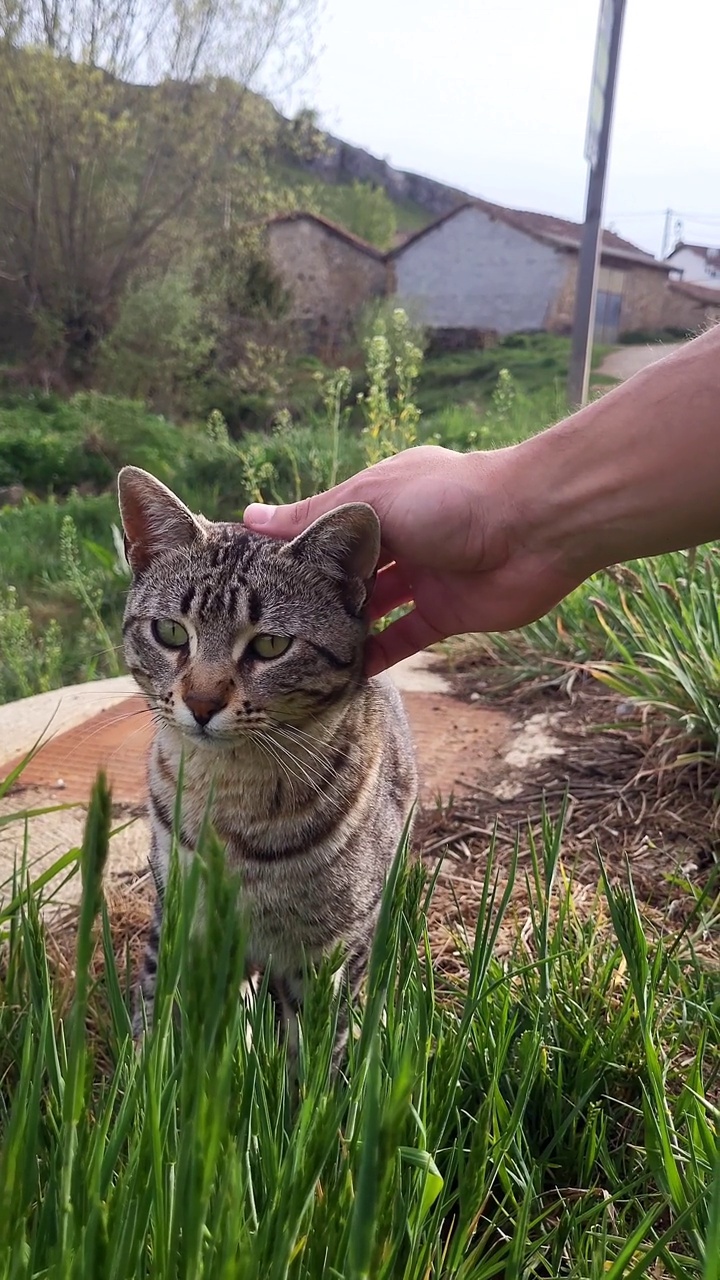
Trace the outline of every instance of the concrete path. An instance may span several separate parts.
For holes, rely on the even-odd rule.
[[[81,845],[86,803],[99,767],[104,769],[111,785],[116,833],[112,841],[108,877],[135,882],[145,871],[149,836],[145,815],[145,762],[152,735],[152,721],[133,681],[126,677],[58,690],[0,708],[0,781],[42,737],[43,743],[8,795],[0,800],[0,904],[10,896],[8,881],[26,842],[33,875],[48,869],[66,851]],[[491,773],[509,746],[509,719],[506,714],[454,699],[437,657],[423,653],[397,665],[390,674],[402,694],[417,749],[424,801],[431,804],[438,795],[445,800],[457,789]],[[75,876],[58,897],[56,905],[65,906],[76,903],[80,879]],[[34,815],[27,823],[22,815],[30,810]]]
[[[63,688],[0,706],[0,777],[6,772],[8,763],[25,754],[40,740],[54,738],[114,706],[123,699],[137,694],[137,686],[132,677],[124,676],[114,679],[102,680]]]
[[[624,381],[643,369],[663,358],[681,349],[685,344],[681,342],[674,343],[660,343],[632,346],[624,346],[611,352],[605,359],[599,369],[598,373]]]

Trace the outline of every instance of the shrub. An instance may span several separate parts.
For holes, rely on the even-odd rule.
[[[176,401],[179,388],[201,368],[209,354],[212,342],[203,331],[202,299],[194,288],[191,273],[180,269],[136,285],[123,299],[118,319],[110,335],[100,347],[97,373],[99,384],[119,395],[150,402],[159,407],[171,408]]]
[[[17,590],[12,586],[0,587],[0,651],[2,658],[0,665],[0,704],[22,698],[57,687],[62,677],[62,633],[56,621],[52,620],[42,634],[34,627],[28,607],[18,605]]]

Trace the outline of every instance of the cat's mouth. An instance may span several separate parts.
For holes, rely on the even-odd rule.
[[[249,721],[237,722],[231,726],[214,726],[212,721],[205,725],[199,724],[191,725],[174,718],[171,723],[185,738],[196,744],[212,749],[227,749],[244,745],[261,737],[270,727],[267,722]]]
[[[176,726],[184,736],[194,743],[203,745],[212,748],[230,747],[244,741],[249,735],[245,731],[238,729],[232,733],[225,730],[212,729],[212,725],[191,727],[176,722]]]

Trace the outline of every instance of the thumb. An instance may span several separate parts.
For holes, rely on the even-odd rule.
[[[252,530],[271,536],[289,539],[301,533],[320,516],[332,510],[348,500],[345,492],[348,486],[346,482],[325,493],[294,503],[280,506],[252,503],[246,507],[243,516],[243,523]]]

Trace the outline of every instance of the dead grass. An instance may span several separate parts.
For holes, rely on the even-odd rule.
[[[480,780],[441,808],[424,811],[419,822],[416,845],[430,871],[439,874],[430,923],[434,954],[443,967],[453,967],[458,954],[457,931],[473,935],[481,900],[483,878],[490,845],[495,842],[495,861],[501,884],[517,849],[519,873],[499,945],[506,954],[529,932],[532,841],[540,847],[543,812],[555,823],[565,809],[562,867],[578,917],[585,918],[600,911],[598,891],[601,857],[611,883],[626,882],[628,867],[649,929],[677,934],[687,930],[696,953],[712,963],[720,963],[720,821],[717,799],[720,778],[716,770],[699,761],[677,765],[675,745],[651,726],[610,726],[617,701],[593,689],[574,696],[572,714],[555,724],[554,731],[566,754],[547,760],[503,799],[503,790],[485,788]],[[531,699],[534,711],[541,705],[558,709],[558,700],[536,692]]]
[[[611,883],[625,882],[629,868],[649,934],[687,935],[695,954],[709,964],[720,964],[720,812],[716,806],[720,776],[705,763],[676,764],[675,739],[672,744],[652,725],[611,725],[618,699],[610,698],[593,684],[562,702],[537,688],[527,695],[528,710],[570,708],[572,712],[553,727],[566,753],[543,763],[507,798],[477,780],[441,808],[428,805],[418,817],[414,848],[437,880],[429,917],[430,938],[437,968],[450,976],[462,969],[460,937],[473,938],[481,902],[483,879],[491,843],[501,887],[506,883],[516,847],[519,865],[511,903],[498,940],[498,955],[510,956],[520,946],[531,959],[532,842],[541,847],[543,812],[554,823],[565,809],[565,826],[558,898],[563,899],[568,888],[579,923],[592,918],[600,930],[611,928],[599,886],[601,857]],[[119,974],[136,974],[151,910],[151,876],[130,873],[112,878],[105,889]],[[71,999],[76,915],[70,910],[54,919],[48,931],[48,950],[61,988]],[[103,1019],[102,946],[98,940],[93,967],[98,998],[93,1005],[93,1019]],[[468,678],[477,682],[477,669],[471,677],[457,676],[458,687],[466,698]]]

